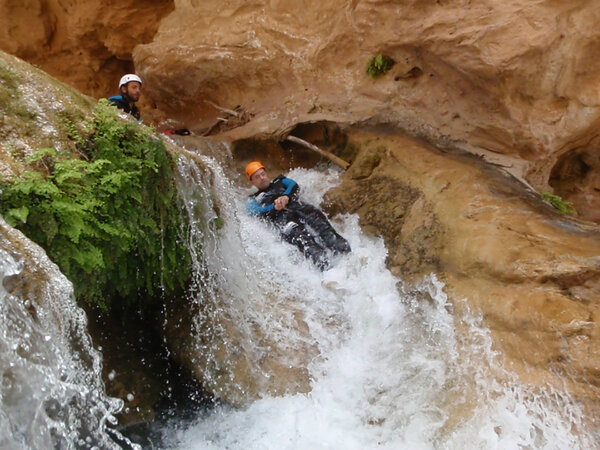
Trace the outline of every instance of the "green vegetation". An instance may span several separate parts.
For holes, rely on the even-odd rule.
[[[0,146],[4,150],[3,162],[15,172],[21,172],[26,156],[31,155],[31,149],[50,147],[75,150],[75,143],[71,138],[73,128],[82,134],[81,125],[97,101],[78,93],[68,86],[61,83],[39,70],[0,51]]]
[[[15,90],[18,86],[20,81],[18,75],[7,67],[4,63],[0,63],[0,89],[6,89],[10,91]]]
[[[576,211],[572,202],[564,201],[560,196],[556,195],[546,192],[541,194],[543,199],[559,211],[564,214],[576,214]]]
[[[0,116],[0,126],[9,116],[18,116],[22,118],[30,119],[34,118],[34,114],[30,113],[24,105],[19,93],[18,88],[21,82],[19,75],[1,61],[0,62],[0,110],[2,113]]]
[[[117,301],[127,305],[155,300],[184,287],[189,275],[189,254],[181,239],[181,209],[172,175],[173,162],[161,140],[150,130],[138,124],[118,119],[116,109],[101,99],[90,117],[80,126],[75,126],[65,117],[79,154],[77,159],[66,153],[49,148],[38,150],[29,161],[35,169],[23,173],[19,176],[0,182],[0,211],[8,223],[20,229],[31,239],[43,247],[51,258],[74,284],[76,298],[108,309]]]
[[[367,74],[372,78],[376,78],[388,72],[396,62],[393,59],[387,56],[380,54],[368,59],[366,70]]]

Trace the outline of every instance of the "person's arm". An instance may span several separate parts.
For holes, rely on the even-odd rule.
[[[281,180],[282,184],[286,187],[286,190],[281,194],[290,197],[290,199],[296,200],[296,197],[299,190],[299,187],[297,183],[293,180],[289,178],[285,177],[284,176]]]
[[[299,187],[297,183],[293,180],[282,176],[281,181],[286,189],[279,197],[275,199],[274,204],[275,210],[279,211],[285,208],[288,204],[290,200],[297,200],[297,192],[299,191]]]
[[[274,209],[274,204],[272,203],[268,205],[264,206],[260,206],[254,197],[249,197],[246,203],[246,207],[249,214],[253,216],[264,214]]]

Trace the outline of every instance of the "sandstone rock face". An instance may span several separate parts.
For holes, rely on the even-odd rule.
[[[327,119],[346,122],[369,121],[397,127],[441,145],[457,146],[509,165],[538,190],[552,190],[574,202],[582,217],[598,221],[599,192],[597,159],[580,156],[597,154],[600,144],[596,131],[600,122],[597,50],[600,5],[591,1],[554,2],[549,0],[496,2],[489,0],[474,3],[463,0],[435,1],[337,0],[321,4],[303,1],[230,1],[154,0],[150,2],[68,2],[64,0],[31,0],[24,2],[7,1],[0,5],[0,48],[24,58],[88,94],[100,97],[113,93],[120,73],[136,69],[143,75],[145,82],[142,110],[146,119],[167,124],[167,116],[197,130],[206,130],[221,112],[208,102],[228,108],[243,105],[253,120],[230,134],[233,138],[285,132],[296,123]],[[373,81],[364,71],[367,60],[377,54],[387,54],[397,62],[389,73]],[[577,159],[584,175],[564,168]]]
[[[526,382],[541,386],[547,383],[566,384],[571,392],[597,414],[598,409],[600,350],[600,236],[597,227],[558,214],[508,174],[486,166],[472,156],[444,154],[403,136],[382,136],[372,132],[350,131],[350,146],[356,150],[351,168],[343,177],[343,183],[329,193],[326,200],[331,212],[355,212],[360,215],[362,226],[384,236],[389,252],[388,263],[392,270],[406,280],[416,280],[433,270],[443,279],[456,308],[466,307],[460,300],[466,298],[470,309],[482,315],[493,336],[497,348],[501,349],[509,366]]]
[[[9,0],[0,3],[0,49],[31,62],[50,74],[69,83],[84,93],[98,98],[116,94],[118,81],[123,74],[134,70],[131,54],[135,46],[151,40],[161,18],[173,9],[173,0],[154,0],[139,2],[132,0],[120,1],[108,0],[98,1],[32,0],[21,1]]]
[[[258,2],[175,1],[175,11],[162,21],[153,42],[135,47],[134,60],[149,84],[148,93],[161,109],[197,128],[218,113],[205,99],[228,108],[241,104],[257,115],[233,136],[281,132],[298,122],[326,119],[355,122],[361,120],[394,125],[438,143],[456,145],[489,156],[504,154],[536,188],[548,190],[551,171],[560,159],[571,152],[597,152],[598,146],[597,130],[600,119],[600,73],[597,60],[600,8],[597,2],[512,1],[508,2],[428,1],[357,1],[337,0],[319,4],[303,1]],[[578,185],[572,194],[559,180],[553,184],[560,195],[570,194],[585,217],[598,196],[595,181]],[[397,63],[388,74],[374,81],[364,73],[367,59],[379,53],[392,57]],[[599,171],[594,160],[589,172]]]

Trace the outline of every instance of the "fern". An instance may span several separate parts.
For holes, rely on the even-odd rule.
[[[77,159],[53,149],[40,149],[28,161],[37,169],[0,183],[0,210],[9,224],[20,229],[30,238],[41,245],[73,283],[78,300],[109,308],[115,301],[133,306],[154,300],[184,287],[189,275],[189,254],[179,236],[182,217],[172,173],[172,160],[162,142],[149,130],[135,123],[119,120],[114,108],[105,101],[100,101],[93,114],[80,128],[89,131],[83,135],[72,135],[84,159]]]

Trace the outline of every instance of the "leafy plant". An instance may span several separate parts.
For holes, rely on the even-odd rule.
[[[118,119],[115,108],[101,100],[82,128],[88,134],[73,136],[79,147],[82,159],[48,148],[37,151],[29,161],[36,168],[17,177],[0,182],[0,210],[8,223],[20,229],[31,239],[41,245],[72,282],[78,299],[107,308],[117,299],[128,304],[171,293],[185,285],[189,275],[189,253],[180,238],[181,209],[172,175],[172,160],[161,140],[139,124]]]
[[[366,70],[367,74],[372,78],[376,78],[388,72],[392,68],[395,63],[393,59],[387,56],[382,54],[378,54],[368,60]]]
[[[541,194],[543,199],[559,211],[564,214],[576,214],[576,211],[572,202],[564,201],[560,196],[546,192]]]

